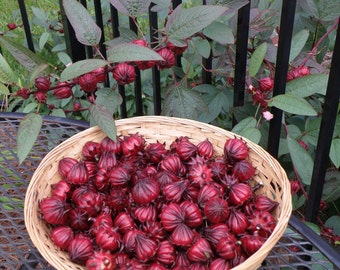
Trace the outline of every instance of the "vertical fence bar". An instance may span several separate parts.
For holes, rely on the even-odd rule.
[[[161,91],[160,76],[160,72],[156,66],[155,65],[152,69],[153,100],[154,108],[154,114],[156,115],[160,115],[161,113]],[[149,8],[149,22],[150,38],[151,48],[152,48],[156,47],[156,43],[158,38],[158,19],[157,12],[152,12],[152,7],[156,4],[152,3],[151,4]]]
[[[202,71],[202,83],[205,84],[211,84],[212,82],[212,72],[210,72],[210,71],[212,68],[212,50],[210,50],[210,54],[208,58],[206,58],[202,57],[202,64],[204,67]],[[203,0],[203,5],[206,5],[206,0]],[[206,39],[210,42],[212,41],[210,39]],[[207,71],[208,69],[209,71]]]
[[[27,14],[26,6],[25,5],[24,0],[18,0],[19,7],[23,23],[25,33],[28,47],[32,52],[35,52],[30,26]]]
[[[273,96],[285,93],[286,81],[288,71],[290,50],[293,30],[296,5],[296,0],[283,0],[282,7],[280,23],[280,29],[278,47],[275,72],[274,83]],[[273,107],[271,111],[275,117],[270,121],[269,133],[268,138],[268,145],[267,150],[273,157],[277,158],[278,154],[283,112],[279,108]]]
[[[67,51],[73,62],[75,62],[81,60],[86,59],[86,55],[85,46],[82,44],[77,41],[75,34],[73,27],[70,24],[65,13],[65,11],[63,5],[62,0],[59,0],[59,4],[63,23],[63,27],[65,40]]]
[[[99,49],[104,58],[106,59],[107,57],[105,46],[104,44],[105,40],[104,28],[102,11],[101,4],[101,0],[94,0],[95,15],[96,19],[96,23],[98,26],[102,31],[102,35],[100,40]]]
[[[141,76],[141,72],[136,66],[135,68],[136,78],[134,82],[135,97],[136,115],[139,116],[143,115],[143,104],[142,95]],[[130,29],[136,33],[137,35],[138,31],[137,27],[136,25],[132,18],[129,18],[129,23]]]
[[[236,46],[235,67],[234,88],[233,107],[242,106],[244,103],[244,96],[246,75],[247,59],[248,38],[249,32],[249,27],[250,5],[250,0],[249,3],[241,8],[238,12],[237,27]],[[235,125],[237,120],[233,116],[233,125]]]
[[[320,202],[321,198],[327,166],[327,162],[329,159],[329,153],[336,119],[338,110],[340,94],[340,28],[338,24],[337,34],[333,54],[326,93],[318,139],[317,147],[315,156],[311,184],[305,212],[305,216],[306,220],[316,223],[318,215]]]

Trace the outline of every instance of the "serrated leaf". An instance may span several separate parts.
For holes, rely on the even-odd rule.
[[[9,95],[10,93],[10,92],[7,86],[1,83],[0,84],[0,95]]]
[[[197,92],[190,89],[184,86],[178,85],[174,85],[169,88],[165,97],[163,107],[162,115],[166,115],[171,116],[187,118],[197,120],[198,118],[199,112],[208,112],[208,107],[204,102],[202,98]]]
[[[312,171],[314,164],[313,160],[309,153],[294,139],[292,139],[288,134],[287,138],[287,142],[290,154],[293,164],[303,183],[310,186],[312,174]]]
[[[333,163],[337,169],[338,168],[340,167],[340,139],[338,138],[334,139],[333,139],[331,143],[330,154],[330,158]]]
[[[339,197],[340,199],[340,187],[339,183],[340,179],[340,172],[338,171],[335,171],[331,172],[327,172],[326,175],[326,181],[325,181],[322,193],[322,199],[323,199],[327,202],[331,202],[337,200]]]
[[[32,148],[40,132],[42,125],[42,116],[38,114],[34,113],[30,113],[25,116],[20,123],[17,136],[17,154],[19,161],[20,164],[25,160]]]
[[[211,50],[210,43],[206,39],[200,38],[193,38],[193,43],[199,55],[205,58],[209,58]]]
[[[0,36],[0,42],[20,64],[30,72],[33,72],[37,67],[38,66],[44,63],[38,56],[31,51],[25,47],[18,43],[17,43],[9,38],[4,36]]]
[[[5,83],[11,83],[16,81],[16,77],[13,71],[6,60],[0,52],[0,82]]]
[[[136,18],[137,17],[146,13],[147,13],[149,7],[151,2],[151,0],[110,0],[110,3],[120,12],[130,17]]]
[[[305,45],[309,36],[309,31],[305,29],[304,29],[296,33],[292,38],[291,47],[289,60],[290,64],[298,55],[301,52]]]
[[[110,61],[115,62],[136,61],[147,61],[151,60],[158,61],[164,61],[164,59],[157,53],[153,50],[146,47],[143,47],[139,45],[130,43],[121,43],[111,47],[111,48],[108,53],[109,54],[108,59]]]
[[[256,75],[260,68],[266,54],[267,48],[267,43],[262,43],[262,44],[258,46],[252,55],[249,61],[249,76],[253,77]]]
[[[122,104],[123,100],[121,96],[118,91],[113,90],[109,88],[103,88],[97,91],[96,92],[96,104],[98,104],[103,106],[109,110],[111,114],[114,114],[118,109],[121,104]]]
[[[203,34],[209,38],[223,45],[229,44],[233,44],[234,42],[234,36],[232,31],[229,26],[223,23],[216,21],[214,21],[203,30]]]
[[[84,59],[86,60],[81,60],[74,63],[65,68],[62,73],[60,77],[61,81],[65,81],[70,80],[77,77],[109,64],[109,62],[104,60],[98,59]]]
[[[30,74],[30,81],[29,79],[30,84],[32,84],[36,77],[40,74],[46,69],[49,67],[47,64],[43,64],[38,66],[37,66],[35,70]]]
[[[110,138],[115,141],[116,141],[116,137],[117,135],[115,122],[111,113],[107,108],[101,105],[95,104],[91,104],[89,108],[90,113],[95,122],[102,131]]]
[[[63,0],[63,4],[65,11],[67,17],[75,32],[77,40],[84,45],[91,46],[98,45],[101,38],[102,33],[101,29],[97,26],[92,17],[84,6],[75,0]]]
[[[178,5],[174,11],[171,15],[169,15],[165,30],[170,41],[171,40],[182,40],[189,37],[198,32],[201,31],[228,10],[228,7],[218,6],[199,6],[193,7],[186,9],[182,9],[182,5]]]
[[[289,94],[300,97],[307,97],[317,93],[325,95],[326,93],[327,86],[329,74],[313,74],[311,75],[305,76],[298,78],[295,79],[291,81],[286,84],[286,93]]]
[[[313,116],[317,115],[316,111],[313,108],[304,98],[299,97],[287,94],[281,94],[283,95],[278,95],[272,98],[268,103],[269,106],[274,106],[288,113],[296,114],[301,115]]]
[[[39,43],[39,48],[42,50],[49,39],[50,37],[50,33],[46,32],[45,32],[40,36]]]

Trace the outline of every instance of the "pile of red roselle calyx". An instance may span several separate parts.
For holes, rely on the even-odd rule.
[[[73,262],[84,265],[89,269],[217,269],[229,269],[240,264],[259,249],[274,230],[277,222],[272,214],[278,203],[263,195],[257,195],[253,192],[263,186],[252,180],[255,170],[248,158],[248,147],[242,139],[235,138],[226,140],[223,155],[214,156],[214,147],[208,139],[194,145],[188,137],[179,137],[167,147],[161,142],[147,143],[143,136],[136,133],[112,140],[107,137],[100,142],[88,141],[82,148],[82,156],[80,161],[66,156],[59,163],[60,181],[52,185],[51,195],[38,202],[42,217],[52,227],[51,238],[56,245],[67,252]]]

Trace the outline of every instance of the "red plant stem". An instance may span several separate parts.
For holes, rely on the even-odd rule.
[[[309,60],[312,55],[314,55],[317,49],[321,43],[332,31],[336,29],[336,28],[339,23],[339,18],[337,18],[332,26],[318,41],[314,46],[312,50],[307,56],[301,64],[300,66],[304,66],[308,60]]]

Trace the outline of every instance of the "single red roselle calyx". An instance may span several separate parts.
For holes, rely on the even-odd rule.
[[[181,160],[177,154],[172,154],[164,157],[164,158],[159,164],[160,169],[166,171],[170,172],[176,175],[184,175],[186,171],[187,170],[183,169],[183,165]]]
[[[185,217],[184,224],[185,224],[191,228],[197,227],[201,225],[203,222],[203,217],[201,211],[197,205],[197,204],[190,201],[184,201],[179,205],[184,211],[184,219]]]
[[[71,228],[76,231],[85,231],[91,228],[91,224],[89,221],[89,217],[88,213],[85,209],[77,207],[70,210],[68,215],[70,222],[69,220],[70,226]]]
[[[71,260],[72,261],[79,264],[85,264],[87,260],[93,256],[94,252],[94,248],[91,240],[90,237],[83,235],[79,234],[81,235],[76,235],[71,241],[68,248],[68,253]]]
[[[51,82],[50,82],[49,78],[43,77],[45,76],[40,76],[35,79],[34,84],[37,90],[37,91],[46,93],[47,92],[49,91],[51,86]]]
[[[126,168],[119,166],[114,168],[110,171],[108,178],[109,176],[109,182],[112,188],[113,187],[120,187],[128,184],[131,178],[131,174],[130,173]]]
[[[158,246],[156,241],[152,239],[149,238],[143,234],[137,234],[135,240],[136,244],[135,248],[135,252],[138,259],[142,262],[146,262],[152,260],[155,255],[157,251]]]
[[[97,76],[92,73],[87,73],[79,77],[79,81],[78,82],[82,90],[87,93],[91,93],[97,90]]]
[[[256,210],[262,211],[271,212],[275,210],[279,204],[279,203],[275,201],[270,199],[268,196],[264,195],[257,195],[255,198],[255,200],[254,205]]]
[[[91,70],[91,74],[95,76],[96,80],[97,83],[101,83],[105,82],[106,78],[106,68],[104,67],[100,67],[102,68],[98,68],[92,71]]]
[[[108,252],[102,251],[95,251],[93,256],[90,257],[86,262],[86,269],[91,270],[114,270],[115,268],[115,263],[113,255]]]
[[[129,156],[132,155],[136,155],[143,149],[145,145],[145,138],[137,133],[134,134],[130,135],[124,137],[123,141],[121,143],[122,151],[123,155]]]
[[[104,200],[104,196],[103,194],[96,191],[92,191],[90,190],[86,192],[85,192],[78,197],[77,201],[74,200],[75,204],[80,208],[82,208],[87,211],[88,215],[91,217],[95,216],[101,211],[103,204]]]
[[[254,232],[252,233],[257,232],[260,236],[265,237],[269,237],[275,228],[276,224],[276,221],[274,217],[271,213],[264,211],[260,211],[254,210],[253,215],[249,217],[250,226],[248,227],[249,231]]]
[[[181,180],[176,182],[175,182],[164,185],[163,190],[162,188],[162,193],[165,197],[166,200],[172,202],[177,203],[181,200],[184,193],[188,186],[187,181]]]
[[[86,184],[89,180],[89,178],[87,170],[85,165],[84,162],[77,162],[77,163],[73,165],[67,174],[66,179],[69,183],[77,185],[81,185]]]
[[[135,39],[137,40],[133,40],[131,43],[144,47],[147,47],[147,43],[145,39]]]
[[[174,269],[187,269],[190,265],[191,264],[188,258],[187,257],[187,252],[185,251],[178,251],[176,255],[175,264],[173,265],[175,265]]]
[[[154,176],[156,180],[159,184],[162,191],[164,192],[164,187],[168,184],[179,181],[179,179],[174,173],[167,171],[158,171],[156,175]]]
[[[214,259],[211,263],[209,267],[209,270],[227,270],[231,269],[231,267],[229,263],[229,260],[228,260],[221,258],[218,258]]]
[[[224,223],[217,223],[219,224],[214,224],[206,227],[205,230],[204,235],[207,240],[214,246],[216,246],[218,242],[221,238],[223,238],[227,237],[230,232],[229,227]]]
[[[93,177],[94,178],[93,181],[94,186],[100,191],[107,191],[109,188],[109,180],[107,170],[104,168],[99,168],[96,173]]]
[[[228,202],[220,198],[211,198],[206,204],[204,208],[204,213],[206,216],[208,221],[209,221],[214,224],[215,224],[227,221],[227,219],[229,215],[229,207]]]
[[[47,197],[45,198],[39,202],[39,207],[42,214],[43,219],[49,224],[54,225],[64,225],[67,223],[68,219],[69,205],[63,200],[57,197]]]
[[[248,156],[248,148],[245,142],[241,139],[234,138],[236,139],[228,139],[225,144],[224,147],[224,156],[227,162],[229,162],[233,163],[242,160],[246,159]]]
[[[72,89],[67,83],[63,82],[59,82],[55,87],[53,90],[52,94],[58,99],[65,99],[71,97],[73,94]]]
[[[151,205],[142,205],[134,209],[134,216],[141,222],[152,222],[156,221],[156,220],[158,213],[157,209],[154,205],[150,204]]]
[[[208,159],[212,158],[214,153],[214,149],[213,144],[208,140],[210,139],[207,139],[201,142],[197,145],[197,154],[207,159]]]
[[[128,232],[129,231],[134,229],[135,225],[134,221],[130,214],[125,212],[119,212],[117,216],[114,218],[113,222],[113,226],[118,228],[118,231],[124,234]]]
[[[113,227],[107,227],[103,228],[99,228],[95,238],[95,240],[99,247],[104,250],[109,250],[107,251],[113,252],[117,250],[120,247],[121,243],[121,235],[117,232],[115,231]]]
[[[115,254],[114,259],[115,269],[119,269],[128,270],[128,267],[130,264],[131,259],[130,258],[125,252],[121,252],[123,253],[119,253]]]
[[[69,157],[65,157],[60,160],[58,164],[58,171],[62,178],[66,178],[67,176],[67,175],[73,166],[78,163],[78,160]]]
[[[196,154],[197,148],[197,147],[195,144],[191,143],[187,137],[181,137],[177,139],[178,141],[176,147],[176,152],[180,158],[182,160],[187,161]]]
[[[274,86],[274,81],[269,77],[264,77],[266,78],[262,78],[258,81],[260,90],[263,92],[268,92],[272,90]]]
[[[164,47],[160,49],[156,52],[165,60],[163,61],[157,61],[156,64],[159,70],[161,70],[165,69],[170,68],[175,65],[176,60],[175,55],[172,51],[167,48]]]
[[[74,233],[71,227],[67,226],[60,226],[52,229],[50,236],[55,245],[62,249],[63,250],[67,251],[69,245],[71,241],[74,237]]]
[[[106,152],[102,152],[100,157],[97,163],[97,167],[100,168],[104,168],[108,171],[117,166],[118,162],[117,163],[117,158],[115,153],[111,151],[104,151]]]
[[[238,235],[243,233],[248,229],[249,225],[249,223],[247,215],[243,212],[239,210],[233,209],[231,209],[230,212],[227,224],[230,229],[230,230],[234,235]]]
[[[121,141],[123,140],[120,138],[116,138],[116,141],[115,141],[108,137],[105,137],[101,142],[101,146],[103,151],[111,151],[115,153],[116,155],[120,155],[122,150]]]
[[[136,76],[135,69],[133,66],[126,63],[120,63],[118,64],[117,64],[113,71],[113,77],[117,82],[120,85],[125,85],[133,82],[134,81]]]
[[[97,216],[89,219],[93,222],[90,229],[90,233],[95,236],[98,232],[101,229],[105,228],[109,228],[113,226],[113,221],[111,215],[108,213],[102,213]]]
[[[192,245],[188,250],[187,253],[188,259],[193,262],[206,262],[211,258],[213,257],[213,252],[208,241],[205,239],[201,237],[199,237]]]
[[[169,231],[173,231],[178,225],[183,223],[185,219],[185,213],[184,211],[178,204],[174,203],[170,203],[163,209],[160,216],[161,222],[165,230]]]
[[[167,235],[166,232],[160,222],[150,221],[146,221],[144,225],[142,227],[142,231],[149,237],[157,241],[161,241],[164,240]]]
[[[159,246],[156,255],[157,261],[158,261],[163,264],[167,265],[171,265],[175,260],[176,256],[176,252],[175,248],[168,240],[164,240],[159,243]]]
[[[178,246],[184,247],[188,247],[191,246],[191,245],[194,240],[196,235],[195,234],[193,230],[183,223],[180,223],[172,232],[170,238],[172,243]]]
[[[222,198],[222,194],[223,188],[218,184],[214,182],[211,182],[211,183],[204,185],[200,188],[197,199],[197,203],[198,203],[200,207],[204,208],[206,204],[210,199],[215,197]]]
[[[22,97],[24,99],[28,99],[30,95],[30,90],[27,88],[23,88],[19,89],[16,93],[16,95]]]
[[[154,163],[157,164],[160,162],[167,153],[167,151],[165,148],[165,143],[161,143],[157,142],[155,143],[151,143],[146,147],[145,152],[146,155],[149,160]]]
[[[232,171],[233,173],[239,181],[246,181],[251,179],[255,174],[255,169],[250,163],[248,160],[240,160],[242,161],[235,162],[235,163],[232,168]]]
[[[225,259],[230,260],[234,258],[240,251],[236,238],[232,235],[234,234],[228,234],[228,236],[220,239],[217,244],[216,247],[216,251],[219,256]]]
[[[47,98],[46,93],[41,91],[37,91],[35,94],[35,99],[36,99],[38,103],[46,104]]]
[[[293,180],[290,180],[291,191],[292,195],[296,194],[301,188],[301,184],[299,180],[291,179]]]
[[[229,193],[229,201],[234,205],[238,206],[243,204],[252,197],[252,191],[250,186],[246,183],[237,183],[235,184],[230,186]]]
[[[135,252],[136,246],[136,239],[137,235],[143,235],[143,232],[139,230],[135,229],[131,229],[133,230],[129,230],[125,233],[124,233],[122,241],[123,242],[124,250],[128,253],[130,253]]]
[[[7,28],[10,30],[14,30],[18,27],[17,26],[14,22],[11,22],[7,24]]]
[[[141,204],[146,204],[151,202],[157,198],[160,193],[160,188],[158,182],[154,179],[149,177],[149,178],[138,179],[132,189],[132,197],[135,202]]]
[[[212,180],[212,176],[211,169],[207,166],[209,165],[201,163],[194,166],[190,166],[189,168],[188,175],[187,173],[188,178],[191,182],[193,184],[198,186],[202,186],[211,182]]]
[[[245,253],[249,256],[253,255],[254,253],[260,249],[266,240],[266,238],[256,235],[251,235],[247,234],[241,237],[241,246]]]
[[[66,181],[62,179],[63,180],[60,180],[56,183],[51,185],[51,193],[52,197],[58,197],[63,200],[66,200],[70,195],[71,185]]]
[[[115,211],[120,211],[128,205],[128,199],[129,201],[128,194],[128,190],[124,188],[114,188],[112,189],[111,189],[109,194],[106,197],[105,203],[111,208],[117,210]]]
[[[91,161],[95,161],[99,159],[102,153],[101,144],[93,141],[87,141],[82,148],[82,155],[85,160]]]

